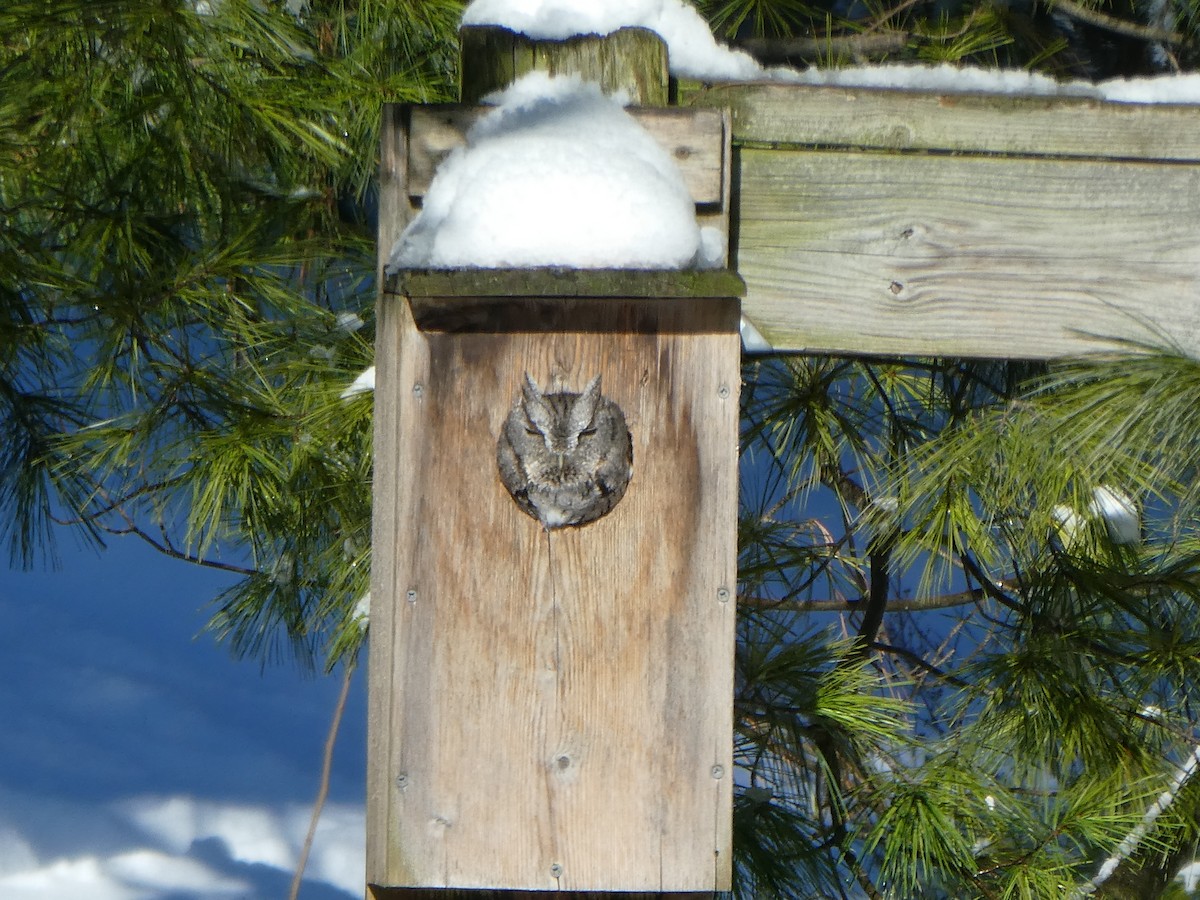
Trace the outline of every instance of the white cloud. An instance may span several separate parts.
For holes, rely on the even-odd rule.
[[[221,840],[230,858],[239,862],[269,866],[290,872],[294,869],[310,822],[311,808],[298,804],[289,804],[281,808],[213,802],[185,796],[141,797],[120,804],[121,813],[153,843],[177,854],[183,854],[195,843],[212,839]],[[359,892],[364,884],[365,812],[361,805],[330,804],[323,810],[306,870],[306,877],[323,881],[348,891]]]
[[[158,839],[177,853],[183,852],[196,841],[211,838],[218,838],[224,843],[231,858],[240,862],[259,863],[287,870],[295,864],[295,855],[284,834],[279,813],[262,807],[208,802],[189,797],[140,798],[125,805],[130,820],[148,835]]]
[[[56,900],[67,895],[95,900],[154,900],[183,893],[206,900],[266,897],[268,889],[248,881],[236,865],[221,865],[222,860],[250,867],[247,871],[274,870],[277,883],[290,879],[309,825],[311,808],[299,803],[275,806],[217,802],[183,795],[166,797],[139,796],[98,808],[49,799],[59,830],[53,852],[37,854],[38,825],[31,822],[29,836],[21,833],[22,809],[40,804],[37,797],[5,794],[5,817],[14,821],[0,821],[0,897],[4,900]],[[322,882],[351,896],[360,896],[365,882],[365,810],[360,804],[334,803],[324,809],[305,872],[306,882]],[[83,824],[90,819],[111,822],[112,841],[101,841]],[[221,848],[214,859],[196,849],[215,840]]]
[[[0,572],[0,720],[0,900],[179,900],[272,900],[285,894],[307,827],[311,799],[317,788],[321,748],[339,687],[335,680],[301,675],[293,668],[239,664],[201,631],[209,602],[231,579],[159,557],[134,542],[115,542],[104,556],[64,552],[65,568],[56,572]],[[304,894],[318,900],[361,897],[364,883],[364,812],[362,804],[365,698],[353,693],[339,739],[331,796],[307,867]]]
[[[0,826],[0,873],[25,871],[37,868],[38,860],[31,845],[19,832],[15,827],[8,825]]]
[[[51,898],[78,897],[94,900],[147,900],[182,891],[213,900],[223,897],[245,897],[248,887],[244,882],[219,875],[200,863],[148,850],[136,850],[106,859],[90,856],[57,860],[36,868],[0,876],[0,895],[7,900],[47,900]]]

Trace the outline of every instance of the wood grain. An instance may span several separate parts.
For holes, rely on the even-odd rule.
[[[737,268],[748,285],[743,311],[776,348],[812,352],[1026,358],[1042,358],[1112,349],[1115,339],[1173,344],[1200,353],[1200,167],[1141,162],[743,149],[738,158],[739,200]]]
[[[1200,110],[1195,106],[1143,105],[1064,97],[1025,97],[757,84],[715,86],[682,95],[681,105],[732,110],[735,144],[748,145],[843,147],[909,152],[913,151],[1200,162]]]
[[[656,140],[678,165],[693,199],[700,205],[721,205],[726,184],[723,175],[723,148],[727,140],[727,117],[721,110],[698,110],[646,108],[630,108],[629,112]],[[410,197],[417,201],[426,193],[439,164],[456,147],[465,145],[467,129],[489,111],[490,107],[449,105],[411,106],[411,136],[409,146],[407,190]]]
[[[608,93],[623,92],[633,103],[649,106],[665,106],[668,98],[668,58],[665,43],[654,31],[636,27],[621,28],[607,35],[582,35],[559,41],[539,40],[496,26],[464,26],[460,31],[462,75],[460,97],[465,104],[478,103],[491,92],[504,88],[528,72],[538,70],[553,75],[576,75],[599,84]]]
[[[377,404],[375,561],[372,588],[369,831],[368,882],[378,887],[655,892],[724,890],[730,883],[732,664],[734,626],[738,349],[736,300],[637,302],[563,300],[564,331],[531,331],[517,323],[511,330],[417,331],[404,297],[384,296],[380,320]],[[629,421],[634,440],[634,474],[628,493],[611,514],[586,527],[545,533],[509,499],[496,474],[495,441],[526,369],[543,384],[577,388],[596,372]]]
[[[393,246],[415,212],[407,197],[406,186],[410,180],[409,161],[409,124],[410,108],[397,104],[383,104],[380,137],[380,173],[377,257],[377,284],[384,285],[384,269]]]

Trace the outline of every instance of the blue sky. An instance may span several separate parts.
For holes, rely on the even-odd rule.
[[[0,898],[19,900],[84,896],[92,900],[199,900],[203,898],[283,898],[318,786],[322,750],[339,685],[338,679],[305,673],[288,663],[262,669],[256,660],[237,661],[203,629],[210,603],[230,577],[163,557],[131,538],[114,541],[104,553],[71,548],[67,535],[59,571],[0,571]],[[359,672],[339,737],[329,803],[309,864],[304,900],[341,900],[362,895],[365,756],[365,672]]]

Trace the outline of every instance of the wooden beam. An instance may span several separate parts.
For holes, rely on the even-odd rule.
[[[681,92],[681,106],[732,110],[735,145],[758,146],[876,149],[897,152],[961,153],[1045,157],[1075,156],[1102,159],[1130,159],[1200,163],[1200,110],[1196,106],[1148,105],[1104,102],[1085,98],[961,94],[785,85],[745,84],[716,86],[699,91]]]
[[[387,278],[384,291],[391,294],[402,294],[412,299],[441,300],[443,304],[451,307],[462,304],[466,299],[561,298],[641,298],[652,299],[703,297],[736,297],[744,293],[744,284],[734,272],[712,269],[658,270],[543,268],[539,269],[450,269],[404,270]]]
[[[746,282],[745,314],[776,348],[842,353],[1043,358],[1111,349],[1115,338],[1156,343],[1170,341],[1200,351],[1200,167],[1154,166],[1134,163],[958,157],[743,150],[740,156],[740,211],[737,265]]]
[[[978,97],[753,85],[715,88],[690,98],[693,103],[731,103],[735,144],[733,222],[737,269],[748,285],[742,312],[777,350],[822,353],[1045,358],[1110,350],[1128,340],[1200,352],[1200,109],[1149,107],[1055,98]]]
[[[775,347],[816,352],[982,357],[1043,358],[1110,350],[1122,339],[1200,349],[1200,167],[1119,162],[743,150],[738,163],[741,193],[737,266],[748,286],[743,312]]]

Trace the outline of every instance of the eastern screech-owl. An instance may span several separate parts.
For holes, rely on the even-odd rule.
[[[601,376],[594,377],[580,393],[567,392],[543,393],[527,372],[520,396],[504,423],[497,446],[497,459],[502,482],[522,510],[542,523],[546,529],[587,524],[609,512],[624,495],[632,473],[632,442],[622,411],[613,401],[601,395]]]

